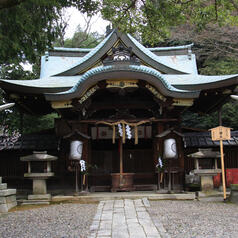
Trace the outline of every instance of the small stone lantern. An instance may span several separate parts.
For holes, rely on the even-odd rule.
[[[21,162],[22,161],[26,161],[28,164],[28,172],[24,174],[24,178],[28,178],[33,180],[33,193],[32,195],[28,195],[28,200],[32,202],[27,202],[28,204],[31,203],[48,203],[51,199],[51,195],[47,193],[47,189],[46,180],[51,177],[55,175],[52,171],[51,173],[51,161],[57,160],[59,158],[54,156],[48,155],[46,151],[41,151],[43,152],[33,152],[33,154],[28,156],[20,157]]]
[[[214,186],[213,185],[213,176],[218,175],[216,174],[221,173],[221,169],[218,169],[217,163],[217,159],[220,158],[220,152],[214,151],[210,149],[199,149],[199,151],[189,155],[187,156],[194,158],[195,165],[194,174],[200,176],[201,178],[201,185],[202,191],[204,191],[213,190]],[[207,162],[212,162],[210,163]]]

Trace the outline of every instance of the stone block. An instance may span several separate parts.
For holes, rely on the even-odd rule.
[[[1,197],[0,198],[0,204],[3,204],[16,202],[16,195],[9,195],[11,196]]]
[[[3,190],[7,189],[7,183],[0,183],[0,190]]]
[[[229,202],[230,201],[234,203],[237,203],[238,205],[238,184],[232,184],[230,185],[231,191],[229,198]]]
[[[16,189],[8,189],[4,190],[0,190],[0,197],[8,196],[16,194]]]
[[[51,203],[49,201],[43,200],[23,200],[22,204],[20,205],[48,205]]]
[[[2,182],[2,177],[0,177],[0,185]]]
[[[0,204],[0,213],[6,213],[7,212],[12,208],[16,206],[17,206],[17,202],[15,200],[15,202],[3,204]]]
[[[32,195],[28,195],[28,200],[51,200],[51,194],[34,194]]]
[[[33,182],[33,193],[34,195],[39,194],[46,194],[47,192],[46,180],[44,179],[34,179]]]
[[[6,204],[0,204],[0,213],[4,213],[8,212],[8,208]]]
[[[9,203],[6,204],[8,208],[8,210],[9,210],[14,207],[17,206],[17,201]]]
[[[202,191],[207,191],[212,190],[214,189],[213,182],[213,176],[201,176],[201,185]]]

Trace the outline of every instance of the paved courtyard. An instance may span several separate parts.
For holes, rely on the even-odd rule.
[[[233,204],[207,200],[205,201],[171,201],[167,200],[157,201],[149,201],[146,198],[133,200],[131,199],[126,199],[102,201],[98,204],[61,204],[26,210],[12,212],[5,214],[0,214],[0,238],[41,238],[45,237],[54,238],[121,238],[143,237],[150,238],[234,238],[238,237],[238,228],[237,224],[238,218],[238,206]]]

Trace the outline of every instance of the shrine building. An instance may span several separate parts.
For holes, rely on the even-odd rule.
[[[168,182],[168,177],[165,173],[172,172],[173,188],[183,190],[186,166],[184,152],[184,138],[181,126],[181,115],[187,110],[200,113],[208,113],[218,110],[228,99],[238,84],[238,75],[206,76],[198,74],[195,56],[192,51],[192,45],[169,47],[146,48],[130,35],[114,30],[96,47],[91,49],[69,48],[63,48],[57,47],[47,52],[41,59],[41,73],[39,79],[29,80],[0,80],[0,86],[5,92],[9,101],[14,102],[22,112],[34,115],[44,115],[55,112],[60,116],[55,121],[55,132],[43,142],[42,151],[47,150],[49,154],[56,155],[59,159],[54,161],[53,168],[56,176],[54,180],[58,187],[73,186],[73,165],[70,148],[72,141],[79,141],[83,142],[82,157],[86,164],[92,166],[86,180],[88,188],[92,191],[124,191],[153,189],[158,182],[157,170],[158,158],[161,158],[164,163],[165,182],[164,187]],[[28,146],[17,155],[28,155],[38,148]],[[49,146],[54,145],[49,151]],[[39,134],[39,140],[43,136]]]

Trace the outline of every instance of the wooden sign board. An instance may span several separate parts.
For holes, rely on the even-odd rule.
[[[220,140],[230,140],[231,136],[231,128],[220,126],[210,129],[211,133],[211,136],[213,141]]]

